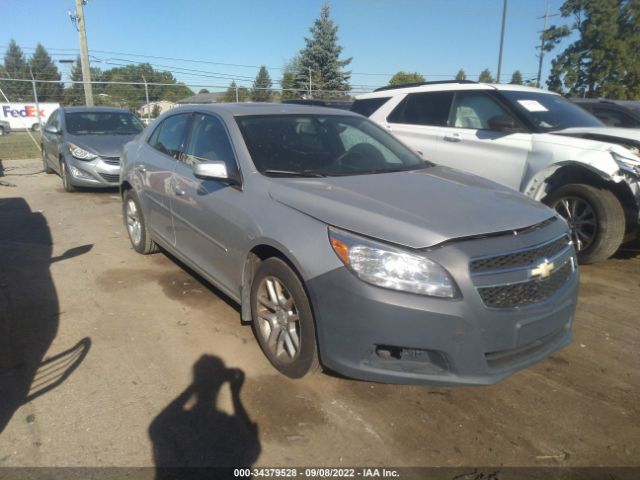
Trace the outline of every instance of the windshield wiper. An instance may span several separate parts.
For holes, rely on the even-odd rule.
[[[327,175],[317,171],[309,170],[292,171],[286,170],[269,169],[262,171],[263,174],[272,175],[294,176],[297,177],[327,177]]]

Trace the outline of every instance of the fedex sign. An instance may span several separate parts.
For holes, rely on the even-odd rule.
[[[42,124],[46,123],[51,113],[61,106],[57,103],[40,103],[37,107],[35,103],[0,103],[0,120],[8,121],[14,130],[21,129],[31,129],[36,130]]]
[[[35,106],[30,105],[26,105],[21,109],[12,109],[10,105],[3,105],[2,110],[3,114],[5,118],[10,116],[15,118],[20,117],[35,117],[37,112],[41,118],[46,116],[44,109],[40,109],[38,112]]]

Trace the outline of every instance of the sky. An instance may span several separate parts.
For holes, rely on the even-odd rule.
[[[324,0],[160,0],[89,0],[85,8],[88,43],[92,65],[105,69],[134,62],[148,62],[158,69],[173,71],[175,76],[196,91],[204,87],[213,91],[225,89],[233,77],[239,79],[239,84],[250,85],[260,65],[266,65],[273,80],[280,80],[282,66],[305,45],[304,38],[318,16]],[[331,16],[338,26],[339,43],[344,47],[343,58],[354,58],[347,68],[352,71],[351,83],[355,91],[369,91],[388,82],[391,75],[400,70],[421,72],[429,80],[452,79],[461,67],[474,81],[483,69],[489,68],[495,77],[497,70],[503,0],[330,0]],[[12,37],[28,56],[39,41],[55,60],[74,59],[78,51],[78,36],[67,12],[75,10],[75,0],[0,0],[0,16],[3,20],[0,32],[0,51],[4,52]],[[514,70],[519,69],[525,79],[535,79],[538,66],[537,47],[545,11],[548,0],[508,0],[501,80],[508,83]],[[547,79],[551,59],[563,48],[545,55],[542,79]],[[550,0],[551,13],[557,13],[563,0]],[[69,65],[58,64],[64,80],[68,79]],[[553,17],[551,23],[567,23],[566,19]]]

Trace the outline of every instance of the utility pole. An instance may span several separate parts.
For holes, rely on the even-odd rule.
[[[148,89],[148,85],[145,77],[142,74],[143,82],[144,80],[145,94],[146,100],[147,114],[147,118],[150,122],[150,109]]]
[[[550,0],[547,0],[546,12],[544,16],[536,18],[540,19],[544,19],[544,25],[543,29],[541,33],[541,41],[539,57],[539,62],[537,75],[536,82],[536,86],[540,89],[541,74],[543,62],[544,55],[545,39],[544,35],[547,29],[548,19],[550,17],[558,16],[558,14],[550,15]]]
[[[94,106],[91,79],[90,67],[86,36],[85,19],[83,7],[87,0],[76,0],[76,11],[75,16],[70,14],[72,20],[75,24],[78,32],[80,47],[80,52],[85,100],[87,106]]]
[[[239,103],[239,88],[236,82],[235,85],[235,91],[236,103]]]
[[[39,102],[37,92],[36,84],[34,76],[31,67],[29,67],[29,70],[32,81],[32,84],[34,99],[36,105],[37,117],[39,126],[39,130],[42,131],[42,120],[40,114]]]
[[[501,70],[503,51],[505,29],[507,10],[507,0],[503,0],[503,6],[502,23],[500,40],[499,53],[497,73],[496,83],[500,83]]]

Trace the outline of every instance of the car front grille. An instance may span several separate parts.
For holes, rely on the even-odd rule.
[[[103,162],[108,164],[111,165],[119,165],[120,163],[120,157],[106,157],[102,156],[101,158]]]
[[[567,234],[542,244],[534,245],[528,248],[499,255],[472,258],[469,265],[472,280],[484,304],[490,308],[516,308],[544,301],[554,295],[570,278],[576,267],[575,251]]]
[[[100,175],[106,182],[113,183],[118,183],[119,181],[119,174],[112,174],[100,173]]]
[[[556,240],[536,248],[508,254],[478,259],[472,261],[470,267],[472,273],[486,272],[528,266],[539,260],[552,257],[559,253],[566,248],[569,242],[568,237],[564,236]]]
[[[492,308],[513,308],[532,304],[543,301],[550,297],[564,285],[569,278],[573,271],[573,266],[571,262],[567,262],[560,268],[554,272],[546,279],[533,279],[529,281],[515,284],[490,287],[482,287],[477,289],[485,305]]]

